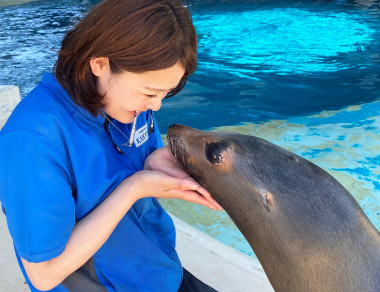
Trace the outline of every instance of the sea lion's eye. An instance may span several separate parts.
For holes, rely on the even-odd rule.
[[[206,144],[206,158],[208,159],[210,163],[215,164],[219,164],[223,162],[223,152],[228,148],[229,144],[227,141],[219,141],[221,142],[217,142]]]

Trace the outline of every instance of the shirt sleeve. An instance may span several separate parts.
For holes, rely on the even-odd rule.
[[[149,145],[150,149],[149,150],[149,154],[150,154],[156,150],[164,146],[159,129],[154,116],[153,112],[152,111],[153,123],[154,127],[154,131],[153,132],[149,134]],[[149,126],[151,122],[150,117],[149,119],[149,124],[148,124]],[[150,126],[148,127],[148,131],[150,130]]]
[[[62,253],[69,238],[75,222],[75,205],[69,180],[68,161],[47,138],[33,131],[12,131],[0,134],[0,200],[5,211],[9,230],[18,253],[21,257],[30,262],[42,262],[56,257]]]

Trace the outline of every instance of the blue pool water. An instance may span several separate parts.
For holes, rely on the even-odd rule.
[[[380,30],[380,0],[356,1],[270,1],[215,1],[185,1],[192,13],[199,40],[199,62],[198,69],[179,96],[166,100],[157,115],[161,132],[165,134],[169,125],[176,122],[203,129],[232,130],[264,138],[309,159],[329,172],[343,184],[354,196],[376,227],[380,229]],[[0,8],[0,84],[18,84],[24,97],[38,82],[43,71],[51,71],[64,32],[90,7],[100,1],[42,1]],[[224,212],[214,212],[190,203],[164,200],[163,204],[171,212],[199,229],[248,254],[253,253],[242,236]]]

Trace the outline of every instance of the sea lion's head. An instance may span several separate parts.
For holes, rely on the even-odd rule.
[[[258,137],[229,132],[222,132],[202,131],[182,125],[177,124],[170,126],[168,132],[168,143],[172,153],[184,170],[209,191],[222,207],[227,211],[235,222],[235,216],[230,210],[239,214],[239,219],[249,216],[251,222],[254,216],[260,221],[263,217],[281,220],[286,215],[288,224],[300,224],[307,225],[309,221],[316,225],[320,221],[325,225],[329,220],[331,224],[343,218],[332,218],[326,211],[326,205],[334,209],[339,209],[339,199],[335,194],[346,190],[330,175],[317,166],[297,155]],[[319,218],[310,218],[317,214]]]
[[[230,132],[220,132],[202,131],[182,125],[176,124],[170,126],[168,132],[168,143],[171,151],[183,169],[207,189],[211,192],[214,197],[223,205],[230,201],[229,197],[237,198],[228,194],[231,190],[241,193],[243,188],[252,197],[254,192],[262,204],[258,204],[259,208],[264,207],[266,211],[270,211],[274,206],[273,195],[273,184],[280,180],[282,185],[293,181],[292,169],[297,168],[303,159],[264,140],[256,137]]]

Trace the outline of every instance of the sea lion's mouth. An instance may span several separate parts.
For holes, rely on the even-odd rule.
[[[176,159],[177,161],[180,165],[185,171],[187,170],[186,155],[185,147],[184,142],[181,136],[175,128],[173,126],[175,125],[171,125],[168,130],[167,137],[169,148],[171,152]]]
[[[192,159],[191,148],[192,146],[187,143],[187,139],[189,139],[188,132],[191,128],[178,124],[174,124],[169,127],[167,135],[167,139],[170,151],[173,155],[177,161],[180,167],[194,179],[202,185],[202,178],[199,172],[199,168],[197,168],[192,162],[191,164]]]

